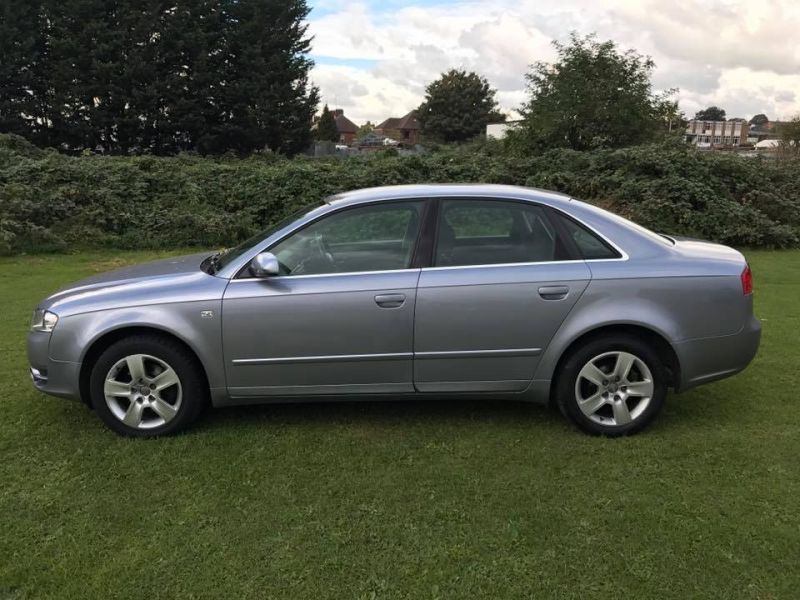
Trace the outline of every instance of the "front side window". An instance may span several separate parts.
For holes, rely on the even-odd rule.
[[[459,266],[535,262],[544,262],[569,258],[548,219],[542,207],[526,203],[491,200],[443,200],[440,212],[434,266]]]
[[[343,210],[321,219],[293,234],[270,249],[279,262],[282,275],[305,275],[405,269],[409,268],[421,221],[423,201],[408,201],[395,203],[383,203]]]

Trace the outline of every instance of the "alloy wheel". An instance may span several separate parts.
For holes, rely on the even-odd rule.
[[[182,399],[182,387],[177,372],[163,360],[147,354],[133,354],[120,359],[111,368],[105,378],[103,389],[106,403],[112,414],[125,425],[134,429],[151,429],[165,425],[175,418],[180,408]]]
[[[583,414],[595,423],[607,426],[623,426],[631,423],[640,417],[652,400],[655,388],[651,371],[643,360],[631,353],[620,351],[602,353],[588,361],[579,372],[575,385],[575,395],[578,406]]]

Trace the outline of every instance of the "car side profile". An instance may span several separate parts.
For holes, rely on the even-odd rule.
[[[415,185],[368,189],[336,195],[306,209],[232,249],[158,261],[93,276],[44,299],[35,310],[27,347],[33,385],[44,393],[85,401],[113,431],[133,436],[165,435],[186,428],[204,407],[309,399],[477,397],[554,403],[585,432],[613,436],[635,433],[651,422],[663,404],[669,387],[679,391],[735,374],[748,366],[759,346],[760,324],[753,314],[751,272],[742,254],[723,245],[658,235],[609,212],[561,194],[518,187],[491,185]]]

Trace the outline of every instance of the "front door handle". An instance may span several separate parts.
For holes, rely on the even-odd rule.
[[[546,300],[560,300],[565,298],[569,291],[569,286],[543,286],[538,289],[539,296]]]
[[[375,296],[374,299],[377,305],[383,308],[396,308],[401,307],[404,303],[406,298],[404,294],[396,293],[391,294],[380,294]]]

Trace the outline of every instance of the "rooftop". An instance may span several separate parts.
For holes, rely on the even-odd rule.
[[[381,201],[411,198],[452,197],[458,197],[467,198],[471,197],[482,198],[490,197],[561,202],[572,199],[568,195],[541,189],[507,185],[489,184],[411,184],[405,185],[376,187],[363,189],[336,194],[325,199],[327,204],[346,204],[370,201]]]

